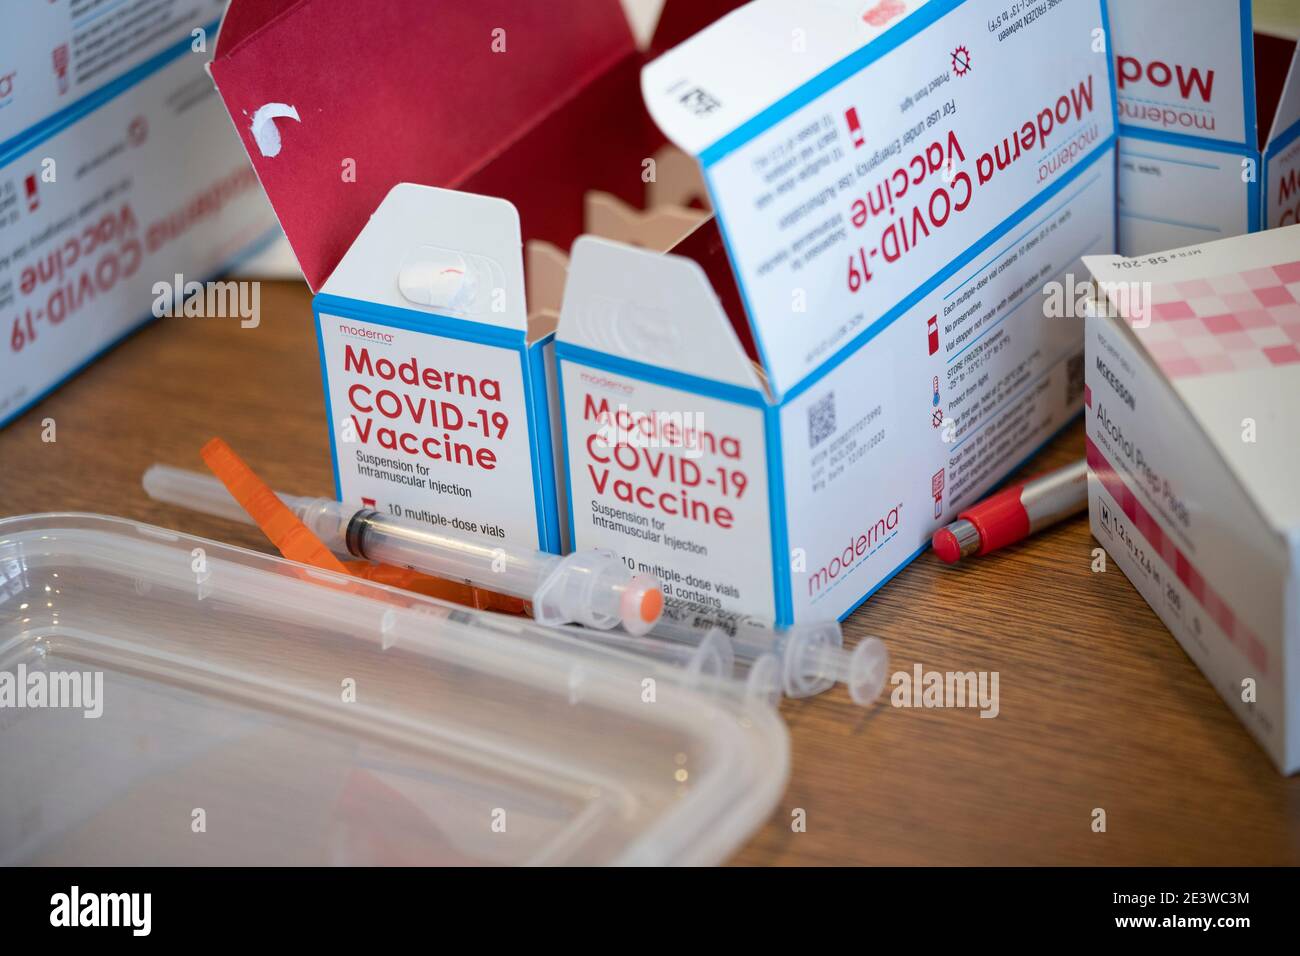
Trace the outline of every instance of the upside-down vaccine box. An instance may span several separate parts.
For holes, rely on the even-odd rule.
[[[1294,413],[1300,401],[1300,225],[1134,258],[1107,256],[1086,259],[1103,295],[1086,323],[1087,443],[1091,532],[1285,774],[1300,770],[1300,501],[1296,476],[1300,466],[1300,430]]]
[[[359,8],[352,0],[295,0],[275,7],[249,0],[233,0],[213,63],[212,75],[312,289],[337,494],[341,500],[445,528],[554,552],[565,550],[564,494],[558,460],[553,345],[558,293],[547,307],[535,290],[563,284],[563,254],[593,211],[636,224],[646,188],[645,165],[665,141],[646,114],[637,83],[644,55],[617,0],[570,0],[560,18],[549,4],[499,0],[454,5],[401,0]],[[665,6],[650,47],[668,46],[733,2],[674,2]],[[548,243],[551,275],[542,278],[527,251],[530,243]]]
[[[1300,80],[1294,40],[1253,32],[1250,0],[1109,0],[1120,128],[1118,198],[1120,213],[1120,253],[1132,256],[1204,242],[1295,222],[1300,196],[1294,180],[1300,165]]]
[[[219,0],[145,0],[122,6],[56,1],[11,6],[0,46],[0,426],[17,417],[65,379],[155,315],[156,284],[209,281],[250,249],[276,233],[275,220],[204,70],[224,4]],[[237,321],[257,322],[251,312]]]
[[[1078,269],[1081,255],[1114,250],[1114,117],[1102,5],[1094,0],[1020,5],[1013,14],[1002,1],[749,3],[646,67],[641,82],[651,113],[673,142],[699,159],[716,215],[665,255],[584,237],[573,248],[557,341],[574,546],[611,548],[632,566],[659,574],[673,597],[786,622],[842,618],[924,549],[935,527],[988,491],[1078,412],[1082,393],[1082,323],[1047,315],[1045,289]]]

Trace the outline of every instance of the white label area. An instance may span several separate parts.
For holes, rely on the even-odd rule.
[[[0,424],[115,339],[154,315],[157,283],[170,290],[178,273],[187,282],[203,282],[276,226],[272,213],[198,55],[185,55],[12,160],[0,170]],[[166,318],[161,321],[228,323],[232,335],[246,336],[248,349],[258,348],[260,316],[234,314],[233,308],[225,317]]]
[[[1114,56],[1120,125],[1253,146],[1245,130],[1241,0],[1107,0]]]
[[[575,548],[608,548],[635,569],[657,575],[671,596],[706,606],[774,618],[775,612],[765,432],[762,409],[650,383],[565,360],[561,366]]]
[[[1078,409],[1083,392],[1082,321],[1077,312],[1078,287],[1087,276],[1079,257],[1112,247],[1114,178],[1109,154],[1100,157],[1066,192],[1012,226],[969,264],[781,410],[781,424],[790,549],[804,560],[791,574],[795,620],[840,617],[927,542],[936,528],[982,496],[1067,421]]]
[[[4,119],[0,142],[39,123],[51,114],[100,89],[171,45],[184,41],[190,48],[182,56],[206,62],[215,46],[216,32],[204,35],[204,50],[194,51],[192,30],[203,29],[223,15],[226,0],[133,0],[129,3],[96,2],[91,0],[23,4],[21,30],[10,30],[0,37],[0,116]]]
[[[1138,256],[1243,234],[1249,230],[1249,187],[1243,179],[1245,156],[1124,136],[1119,138],[1119,204],[1120,254]],[[1259,176],[1258,160],[1251,160],[1250,174]]]
[[[1033,198],[1073,174],[1114,132],[1107,57],[1093,40],[1102,15],[1098,3],[1079,1],[1017,6],[1015,14],[987,1],[965,3],[917,36],[820,95],[709,166],[707,174],[771,380],[778,395],[791,388]]]
[[[449,530],[489,537],[505,543],[537,548],[539,543],[527,405],[518,350],[452,339],[322,312],[319,318],[341,500]]]

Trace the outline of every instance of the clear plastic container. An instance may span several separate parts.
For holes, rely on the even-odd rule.
[[[464,608],[128,520],[86,514],[48,514],[0,520],[0,671],[54,676],[102,673],[101,716],[77,707],[0,708],[0,864],[707,864],[721,861],[769,816],[784,789],[790,756],[786,731],[776,711],[749,695],[708,693],[681,679],[683,668],[593,646],[556,630],[536,628],[547,637],[504,633]]]

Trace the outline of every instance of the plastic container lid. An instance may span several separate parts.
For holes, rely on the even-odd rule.
[[[769,816],[785,787],[789,758],[788,734],[775,711],[742,695],[710,694],[686,687],[670,667],[591,647],[563,634],[529,639],[488,626],[476,612],[233,547],[109,516],[48,513],[0,520],[0,671],[53,687],[53,677],[81,673],[88,689],[102,673],[101,716],[88,718],[85,707],[0,707],[0,864],[707,864],[721,861]]]

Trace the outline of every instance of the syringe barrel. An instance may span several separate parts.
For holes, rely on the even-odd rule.
[[[695,646],[646,636],[637,636],[618,631],[603,631],[567,626],[557,629],[582,641],[617,650],[679,668],[685,672],[688,678],[727,681],[733,679],[735,672],[735,657],[730,641],[720,632],[713,632]]]
[[[729,637],[739,660],[751,662],[767,654],[773,655],[782,663],[781,678],[783,692],[789,697],[807,697],[826,691],[835,681],[826,673],[821,650],[826,647],[841,648],[843,643],[842,630],[836,621],[809,623],[778,629],[768,622],[756,617],[674,601],[667,601],[659,622],[650,632],[654,635],[688,643],[695,642],[712,629],[718,629]]]
[[[601,630],[621,625],[632,634],[643,634],[658,618],[663,599],[659,582],[651,576],[632,573],[612,552],[587,550],[562,557],[535,550],[509,546],[494,539],[461,533],[447,534],[423,524],[370,509],[356,510],[332,499],[276,494],[333,552],[414,570],[450,581],[456,581],[533,603],[535,620],[548,625],[578,623]],[[155,499],[247,523],[252,521],[216,477],[156,464],[146,471],[143,481],[146,491]]]
[[[468,582],[510,596],[531,601],[541,585],[562,560],[559,556],[508,547],[489,538],[477,538],[462,534],[448,535],[419,523],[369,510],[358,511],[346,516],[346,524],[339,528],[333,516],[344,517],[337,502],[315,502],[302,517],[305,523],[333,548],[333,543],[326,535],[342,535],[347,552],[373,561],[409,568],[448,580]]]
[[[445,579],[462,581],[531,602],[536,621],[549,625],[577,623],[605,631],[621,625],[631,633],[642,633],[656,617],[662,601],[657,580],[632,574],[612,552],[591,550],[560,556],[528,549],[512,548],[492,539],[446,534],[411,521],[370,510],[352,514],[342,532],[348,552],[378,562],[411,568]],[[315,530],[309,517],[319,508],[323,512],[338,503],[325,501],[308,508],[303,520]],[[328,517],[322,517],[327,533],[338,534]]]

